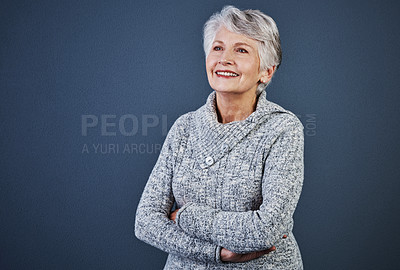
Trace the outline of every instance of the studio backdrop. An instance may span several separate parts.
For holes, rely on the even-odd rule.
[[[0,151],[0,269],[162,269],[167,255],[135,238],[133,231],[136,209],[145,184],[155,163],[168,130],[179,116],[202,106],[211,90],[205,72],[205,60],[202,44],[202,27],[206,20],[215,12],[230,4],[242,9],[259,9],[274,18],[280,31],[283,53],[282,64],[267,89],[267,98],[296,114],[304,125],[305,145],[305,174],[303,190],[295,215],[295,233],[307,270],[360,269],[399,269],[399,178],[399,84],[399,4],[395,1],[269,1],[265,0],[243,1],[78,1],[2,1],[0,12]]]

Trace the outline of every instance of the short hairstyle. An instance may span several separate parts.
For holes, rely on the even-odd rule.
[[[214,13],[204,25],[203,40],[203,45],[206,57],[210,54],[211,47],[217,32],[222,25],[230,31],[258,41],[258,52],[260,60],[260,70],[265,70],[274,66],[279,67],[282,59],[282,55],[279,32],[275,22],[272,18],[258,10],[252,10],[250,9],[242,11],[232,6],[225,6],[220,12]],[[257,88],[258,93],[262,92],[265,89],[269,82],[265,84],[260,83]]]

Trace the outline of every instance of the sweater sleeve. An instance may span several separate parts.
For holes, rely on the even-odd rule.
[[[286,127],[273,144],[267,157],[265,163],[262,182],[262,191],[263,201],[258,210],[242,212],[223,211],[195,203],[189,203],[178,211],[176,221],[179,227],[190,235],[208,241],[237,253],[244,253],[267,249],[273,246],[284,234],[288,234],[292,229],[294,212],[301,193],[304,172],[303,159],[304,137],[302,124],[298,121]]]
[[[179,150],[184,142],[183,138],[181,134],[180,119],[178,119],[171,128],[164,143],[158,159],[155,166],[152,171],[144,190],[137,209],[135,224],[135,234],[137,238],[145,242],[166,252],[199,261],[210,262],[220,262],[219,255],[219,249],[216,245],[189,235],[177,227],[175,223],[168,218],[172,207],[174,203],[174,199],[171,184],[174,164],[179,154]]]

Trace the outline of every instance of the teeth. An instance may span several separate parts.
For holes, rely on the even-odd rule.
[[[224,76],[230,76],[234,77],[238,76],[238,74],[229,72],[216,72],[216,74]]]

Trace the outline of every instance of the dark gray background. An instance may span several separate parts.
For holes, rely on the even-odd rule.
[[[210,91],[206,77],[202,44],[202,26],[212,13],[229,3],[241,8],[258,8],[276,19],[280,31],[283,49],[283,62],[267,91],[269,99],[298,114],[305,127],[305,179],[303,192],[295,216],[295,231],[303,256],[305,269],[399,269],[399,257],[399,149],[399,4],[394,1],[127,1],[2,1],[0,11],[0,113],[1,117],[0,250],[0,269],[161,269],[167,255],[137,240],[133,233],[134,216],[140,195],[158,155],[150,148],[163,143],[165,132],[178,116],[202,105]],[[93,153],[81,153],[84,145],[134,144],[149,147],[144,153]],[[99,117],[99,125],[89,129],[87,136],[82,135],[82,118],[85,114]],[[125,121],[127,131],[139,128],[134,136],[124,136],[118,125],[124,115],[137,118],[139,122]],[[101,132],[100,120],[103,115],[115,115],[106,131],[115,131],[115,135],[107,136]],[[148,114],[154,122],[152,128],[142,128],[149,123]],[[167,116],[167,128],[160,120]]]

